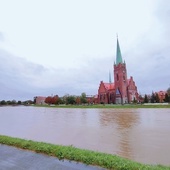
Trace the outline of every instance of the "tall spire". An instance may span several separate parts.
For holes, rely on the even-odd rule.
[[[120,64],[118,63],[123,63],[122,58],[122,57],[119,44],[118,37],[117,35],[117,45],[116,58],[116,65]]]
[[[111,74],[109,70],[109,83],[111,83]]]

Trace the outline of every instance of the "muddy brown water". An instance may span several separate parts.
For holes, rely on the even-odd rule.
[[[21,106],[17,107],[0,107],[0,134],[16,137],[57,144],[68,145],[72,145],[76,147],[98,151],[118,155],[138,162],[150,164],[157,164],[170,165],[170,109],[97,109],[76,109],[54,108],[50,108],[28,107]]]

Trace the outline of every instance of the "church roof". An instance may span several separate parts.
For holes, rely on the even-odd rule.
[[[127,85],[129,85],[130,79],[127,79]]]
[[[118,39],[117,37],[117,44],[116,57],[116,65],[120,64],[118,63],[123,63],[121,52]]]
[[[106,89],[109,90],[114,90],[115,88],[114,83],[103,83]]]

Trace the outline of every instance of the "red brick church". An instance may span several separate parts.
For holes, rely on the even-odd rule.
[[[128,79],[127,77],[127,73],[126,64],[127,63],[123,62],[120,48],[118,38],[117,40],[116,61],[116,62],[113,67],[114,69],[113,74],[114,72],[114,83],[111,82],[111,77],[109,74],[109,82],[106,83],[106,82],[101,81],[99,86],[98,93],[98,103],[102,103],[109,104],[113,103],[116,104],[121,104],[130,103],[134,101],[138,101],[138,97],[137,86],[136,86],[132,76]]]

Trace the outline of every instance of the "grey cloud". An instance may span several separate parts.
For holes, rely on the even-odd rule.
[[[65,68],[61,69],[50,69],[38,64],[32,63],[22,58],[17,57],[10,54],[3,50],[0,50],[0,58],[1,62],[0,65],[0,74],[1,78],[0,83],[1,83],[0,100],[5,99],[16,99],[27,98],[31,97],[31,100],[35,96],[39,95],[43,95],[47,96],[53,94],[57,94],[61,96],[65,94],[70,94],[79,95],[83,92],[86,92],[88,94],[96,94],[98,89],[99,84],[101,80],[108,81],[109,77],[109,72],[112,68],[112,63],[108,68],[108,63],[112,60],[110,56],[104,59],[89,60],[85,65],[80,68],[69,69]]]
[[[33,78],[42,74],[45,70],[42,66],[34,64],[29,62],[24,59],[17,57],[14,56],[1,49],[0,52],[0,61],[1,59],[0,66],[0,78],[1,76],[0,82],[1,86],[0,95],[0,100],[5,99],[26,99],[31,97],[31,100],[33,96],[32,96],[38,89],[35,88],[32,82],[34,80]],[[38,73],[37,71],[38,69]]]
[[[128,72],[128,74],[133,76],[135,80],[138,87],[138,90],[143,94],[147,94],[152,92],[153,91],[166,90],[168,87],[170,82],[169,81],[170,74],[169,69],[170,58],[168,57],[170,54],[169,50],[163,51],[160,49],[162,48],[158,49],[154,48],[154,45],[151,49],[146,47],[145,48],[141,48],[137,47],[138,51],[134,51],[131,53],[134,57],[132,63],[130,59],[132,57],[128,56],[127,66]]]
[[[170,49],[169,38],[168,36],[170,32],[170,4],[168,0],[164,0],[166,1],[159,1],[155,10],[155,17],[157,21],[157,22],[153,24],[149,31],[138,37],[138,41],[137,42],[133,47],[129,47],[128,51],[124,54],[124,58],[126,61],[127,65],[128,75],[132,75],[134,78],[138,87],[138,89],[141,93],[145,94],[146,93],[151,93],[152,91],[165,90],[170,86],[170,79],[169,81],[170,73],[169,69],[170,57]]]
[[[50,69],[46,68],[43,66],[38,64],[32,63],[22,58],[17,57],[12,55],[1,49],[0,50],[0,78],[1,76],[0,82],[1,86],[0,95],[0,100],[5,99],[26,99],[31,97],[31,100],[34,96],[39,95],[51,95],[51,93],[56,94],[62,95],[66,93],[73,93],[81,91],[81,87],[83,89],[84,85],[80,85],[82,84],[81,79],[87,80],[80,74],[76,74],[76,73],[81,71],[75,69],[71,70],[57,69]],[[75,89],[77,83],[79,88]],[[87,71],[86,69],[85,72]]]
[[[160,46],[160,48],[154,48],[154,44],[152,48],[145,47],[141,48],[141,46],[137,46],[138,51],[134,51],[131,53],[134,57],[132,62],[131,63],[130,56],[128,56],[127,67],[129,73],[134,76],[135,79],[138,86],[138,90],[142,93],[151,93],[152,91],[165,90],[167,89],[170,83],[169,80],[170,74],[169,69],[170,57],[169,59],[170,54],[170,50],[165,50],[163,51]],[[147,42],[142,42],[145,43]]]

